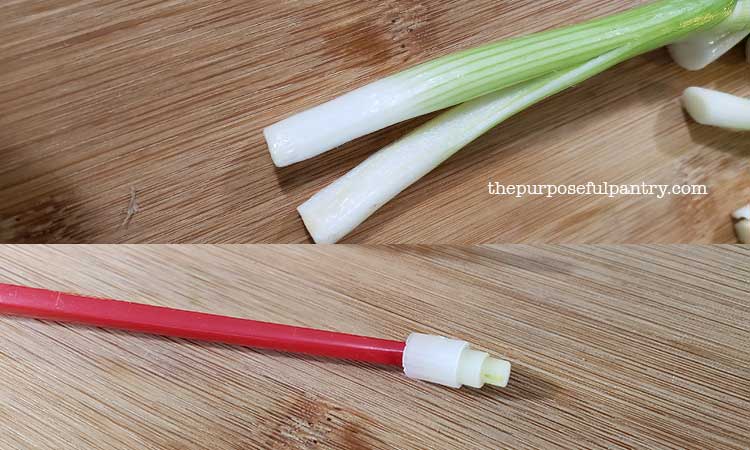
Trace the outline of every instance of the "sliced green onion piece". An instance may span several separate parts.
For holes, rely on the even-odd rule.
[[[333,100],[288,118],[265,129],[264,132],[274,164],[284,166],[310,158],[356,138],[408,119],[457,104],[560,70],[582,64],[609,51],[633,42],[651,42],[654,47],[642,49],[644,52],[673,42],[690,33],[714,26],[728,17],[734,8],[736,0],[663,0],[625,12],[569,27],[502,41],[439,58],[370,84]]]
[[[750,220],[750,204],[748,204],[736,210],[732,213],[732,217],[737,220],[746,219],[746,220]]]
[[[676,63],[687,70],[695,71],[703,69],[715,61],[739,43],[750,34],[750,30],[727,34],[712,40],[676,43],[668,47],[671,56]]]
[[[575,68],[549,75],[484,96],[453,108],[422,125],[403,138],[379,151],[336,181],[316,194],[298,208],[306,227],[316,243],[335,243],[349,233],[383,205],[469,143],[501,122],[534,104],[571,86],[579,83],[641,52],[642,48],[629,45],[609,52]]]
[[[690,115],[700,124],[741,131],[750,131],[750,99],[744,98],[713,90],[697,87],[692,87],[685,90],[682,99],[683,105]]]
[[[669,46],[669,52],[676,63],[688,70],[700,70],[711,64],[750,34],[750,0],[738,0],[732,15],[716,27],[706,31],[690,35],[685,39]]]

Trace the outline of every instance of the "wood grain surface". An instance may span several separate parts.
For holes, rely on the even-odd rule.
[[[305,242],[310,240],[294,208],[368,156],[414,127],[423,117],[362,138],[327,155],[286,169],[274,169],[261,135],[263,127],[381,77],[435,57],[483,43],[578,22],[644,4],[644,0],[388,0],[384,1],[242,0],[8,0],[0,8],[0,242]],[[750,95],[750,75],[739,48],[709,68],[692,74],[677,68],[662,49],[639,57],[519,115],[481,138],[390,203],[345,240],[349,242],[410,243],[590,242],[735,242],[728,214],[750,198],[749,139],[745,136],[699,126],[683,115],[677,97],[690,85],[710,86],[740,95]],[[710,196],[664,198],[571,196],[551,198],[492,197],[487,192],[488,180],[509,184],[576,184],[590,181],[627,184],[708,184]],[[140,210],[123,226],[133,188]]]
[[[407,379],[399,371],[368,365],[0,316],[0,449],[96,449],[401,448],[610,448],[748,449],[750,414],[750,247],[459,247],[275,246],[0,246],[0,281],[395,339],[415,330],[463,338],[512,361],[514,369],[508,389],[454,390]]]

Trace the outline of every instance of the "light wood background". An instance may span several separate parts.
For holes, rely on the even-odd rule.
[[[360,364],[0,316],[0,449],[132,448],[136,449],[363,448],[624,448],[743,449],[750,447],[750,271],[748,247],[505,247],[227,246],[61,246],[0,246],[0,281],[395,339],[420,331],[464,338],[493,353],[507,357],[515,365],[508,389],[455,390],[410,380],[396,370]]]
[[[365,137],[323,157],[280,170],[274,169],[261,135],[262,127],[381,77],[446,53],[499,39],[564,25],[637,6],[644,0],[388,0],[384,1],[240,0],[8,0],[0,8],[0,242],[305,242],[310,240],[294,208],[369,155],[414,127],[423,118]],[[749,139],[745,136],[699,126],[684,116],[677,99],[683,89],[692,85],[710,86],[741,95],[750,95],[750,73],[739,48],[705,71],[690,74],[673,65],[663,50],[636,59],[525,112],[481,138],[381,210],[348,238],[349,242],[412,243],[557,242],[735,242],[728,214],[750,199]],[[678,184],[708,184],[711,193],[708,197],[636,198],[558,197],[553,199],[492,197],[486,192],[488,180],[509,184],[567,184],[588,182]],[[141,208],[128,227],[123,227],[132,187]]]

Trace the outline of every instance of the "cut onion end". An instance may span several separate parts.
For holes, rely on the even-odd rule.
[[[679,65],[687,70],[694,71],[701,70],[715,61],[734,47],[750,34],[750,31],[741,31],[721,36],[717,36],[716,39],[708,38],[705,40],[679,42],[668,47],[672,59]]]
[[[732,213],[732,217],[737,220],[746,219],[746,220],[750,220],[750,204],[748,204],[738,209]]]
[[[703,125],[714,126],[734,130],[745,131],[750,130],[750,100],[722,92],[698,87],[690,87],[683,92],[682,101],[684,107],[695,121]]]

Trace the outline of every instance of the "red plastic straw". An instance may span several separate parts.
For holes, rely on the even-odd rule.
[[[0,313],[50,320],[75,323],[183,338],[216,342],[376,363],[401,366],[405,342],[395,341],[243,319],[114,300],[93,298],[40,289],[4,284],[0,283]]]

